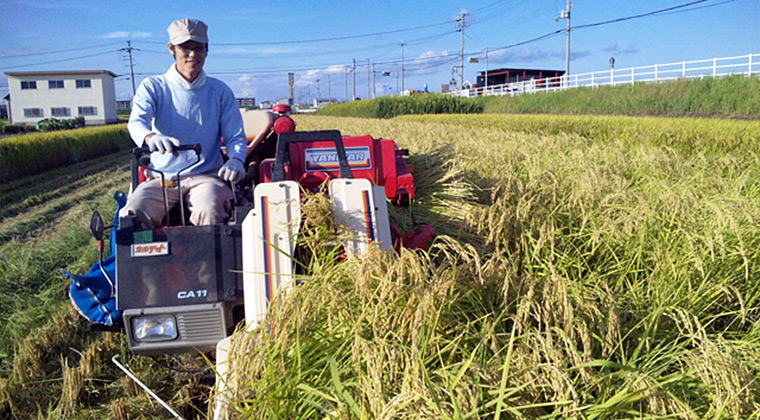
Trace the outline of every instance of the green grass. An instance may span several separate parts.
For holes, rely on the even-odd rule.
[[[373,118],[390,118],[400,115],[419,114],[486,113],[531,113],[650,116],[683,117],[702,117],[752,119],[760,119],[760,79],[756,76],[735,75],[722,78],[709,78],[690,80],[680,80],[658,83],[637,83],[632,85],[587,87],[554,92],[545,92],[512,96],[494,96],[471,98],[459,98],[447,95],[419,94],[406,97],[383,97],[366,101],[347,102],[329,106],[318,111],[319,115]]]
[[[490,97],[481,99],[486,113],[557,113],[561,114],[632,115],[686,116],[755,119],[760,118],[760,79],[756,76],[734,75],[722,78],[708,78],[692,80],[681,80],[659,83],[626,85],[613,87],[607,86],[573,89],[555,92],[517,95],[513,97]]]

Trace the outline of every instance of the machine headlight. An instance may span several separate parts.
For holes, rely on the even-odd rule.
[[[177,335],[176,321],[174,315],[156,315],[154,316],[144,316],[132,318],[132,327],[134,339],[139,342],[166,341],[176,339]]]

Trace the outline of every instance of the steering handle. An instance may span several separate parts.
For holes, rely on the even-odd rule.
[[[184,145],[176,146],[172,149],[175,151],[194,151],[198,157],[200,156],[202,149],[200,144],[194,144],[190,145]],[[146,146],[138,147],[133,148],[133,154],[136,159],[138,159],[143,155],[152,153],[147,145]]]

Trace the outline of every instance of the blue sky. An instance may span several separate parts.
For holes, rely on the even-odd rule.
[[[135,81],[166,71],[173,61],[165,46],[168,39],[166,28],[173,19],[188,17],[201,19],[209,25],[210,50],[205,68],[208,75],[227,81],[238,97],[255,97],[258,102],[287,97],[287,72],[295,73],[297,101],[319,97],[343,100],[353,92],[353,77],[347,71],[356,60],[356,96],[364,98],[394,92],[401,88],[402,41],[404,60],[403,82],[405,89],[422,89],[425,84],[432,91],[440,91],[452,76],[452,68],[459,65],[460,35],[455,21],[462,10],[466,11],[464,35],[464,79],[474,83],[478,72],[485,70],[484,53],[489,49],[488,69],[508,67],[565,70],[565,32],[566,21],[555,19],[566,6],[566,0],[517,0],[357,1],[294,0],[290,2],[137,0],[115,2],[83,0],[0,0],[0,96],[8,94],[7,72],[53,70],[109,70],[117,74],[116,99],[131,99],[132,91],[127,54],[122,50],[132,41]],[[611,56],[619,68],[760,53],[760,0],[576,0],[571,5],[571,49],[570,74],[606,70]],[[648,13],[684,5],[671,11],[653,15]],[[480,63],[470,64],[466,58],[480,56]],[[604,24],[600,23],[639,15],[645,16]],[[541,40],[523,43],[546,35]]]

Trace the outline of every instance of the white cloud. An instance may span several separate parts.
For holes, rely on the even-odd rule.
[[[348,67],[344,65],[333,65],[326,68],[308,70],[306,73],[302,74],[296,79],[295,84],[297,86],[308,86],[317,83],[317,79],[322,83],[326,83],[329,81],[336,82],[340,77],[342,79],[345,75]],[[361,71],[357,67],[357,72]],[[365,72],[366,74],[366,67]]]
[[[410,72],[417,75],[423,75],[435,73],[440,70],[439,67],[443,64],[455,58],[447,51],[436,52],[431,50],[429,50],[413,59],[409,64]]]
[[[238,79],[239,84],[235,90],[239,94],[236,96],[243,97],[253,97],[256,90],[256,86],[261,82],[258,78],[250,74],[242,74]]]

